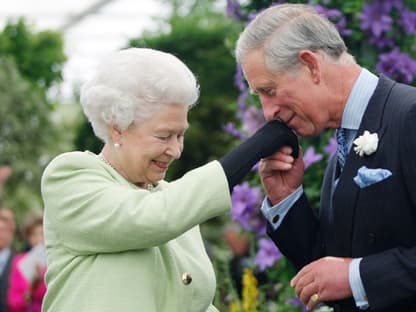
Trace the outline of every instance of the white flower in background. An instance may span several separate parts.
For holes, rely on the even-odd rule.
[[[357,146],[354,147],[354,151],[361,156],[365,155],[369,155],[373,153],[377,150],[378,144],[378,134],[376,133],[372,134],[368,131],[366,130],[363,135],[360,136],[352,142]]]

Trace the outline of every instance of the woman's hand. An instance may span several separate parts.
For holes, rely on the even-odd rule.
[[[42,281],[43,275],[43,268],[37,263],[36,262],[35,271],[35,275],[33,280],[31,284],[31,288],[32,292],[37,288],[38,288]]]

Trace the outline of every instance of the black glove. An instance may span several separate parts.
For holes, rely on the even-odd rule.
[[[225,155],[219,160],[223,168],[228,180],[230,192],[236,184],[240,183],[243,178],[260,159],[270,156],[280,148],[284,146],[289,146],[293,149],[292,156],[296,158],[298,157],[299,150],[297,137],[293,131],[282,122],[277,120],[273,120],[268,122],[259,129],[252,136]]]

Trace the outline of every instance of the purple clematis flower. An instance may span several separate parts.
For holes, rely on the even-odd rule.
[[[248,89],[246,82],[245,82],[243,73],[242,69],[240,65],[238,65],[237,68],[236,72],[234,76],[234,83],[237,88],[238,88],[240,92],[242,92]]]
[[[374,36],[380,38],[382,34],[391,30],[392,28],[393,21],[389,14],[388,6],[382,1],[376,1],[372,3],[368,3],[364,5],[363,10],[359,18],[361,22],[360,28],[367,31]]]
[[[394,47],[394,40],[391,38],[390,38],[383,35],[379,37],[373,36],[370,39],[370,43],[380,49],[386,48],[390,48]]]
[[[234,18],[236,20],[240,20],[244,17],[243,16],[240,10],[240,5],[237,0],[227,0],[226,4],[226,8],[227,16],[230,17]]]
[[[416,34],[416,12],[405,9],[401,12],[401,18],[398,22],[402,27],[408,34]]]
[[[302,312],[308,312],[308,310],[307,310],[305,305],[303,305],[299,298],[289,298],[286,302],[293,306],[294,307],[302,307]]]
[[[396,9],[399,11],[400,11],[404,8],[403,1],[401,0],[378,0],[383,9],[384,12],[389,12],[394,9]]]
[[[381,54],[379,57],[379,61],[377,65],[376,64],[376,69],[387,76],[400,82],[410,84],[414,79],[416,72],[416,61],[410,58],[408,54],[400,52],[399,48],[395,48],[395,49],[388,53]]]
[[[336,136],[334,136],[330,138],[327,145],[324,146],[323,149],[330,157],[334,155],[336,153],[338,144],[337,145],[337,141],[335,137]]]
[[[242,227],[246,230],[250,230],[254,231],[259,234],[264,234],[266,225],[264,218],[260,217],[260,205],[262,201],[263,196],[260,187],[255,187],[251,188],[247,181],[241,184],[234,187],[231,198],[232,200],[232,204],[231,215],[232,219],[240,223]]]
[[[243,123],[243,129],[250,135],[251,135],[255,132],[264,124],[265,120],[262,110],[253,105],[250,105],[245,111],[243,115],[242,121]]]
[[[229,134],[230,134],[236,138],[241,140],[245,140],[247,138],[242,132],[238,130],[233,122],[228,122],[227,124],[222,127],[225,132]]]
[[[315,148],[312,146],[311,146],[307,148],[303,156],[304,166],[305,164],[305,170],[313,164],[322,160],[323,159],[323,155],[315,152]]]
[[[352,34],[352,30],[346,28],[347,23],[345,17],[340,10],[334,9],[325,8],[325,7],[318,5],[313,5],[314,9],[321,15],[325,16],[327,18],[337,26],[337,28],[341,35],[345,36],[349,36]]]
[[[248,98],[248,89],[246,90],[241,92],[237,100],[238,108],[237,114],[236,114],[238,118],[242,120],[247,106],[246,102]]]
[[[269,267],[273,266],[276,262],[282,258],[282,255],[279,250],[273,242],[269,239],[264,238],[260,238],[258,242],[259,248],[254,260],[255,264],[258,266],[260,271],[264,271],[267,267]]]

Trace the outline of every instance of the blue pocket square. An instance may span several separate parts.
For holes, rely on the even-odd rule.
[[[354,180],[356,183],[360,188],[364,188],[373,184],[381,181],[391,176],[392,174],[390,170],[378,168],[374,169],[370,169],[365,166],[362,166],[358,171],[356,177],[355,175]]]

